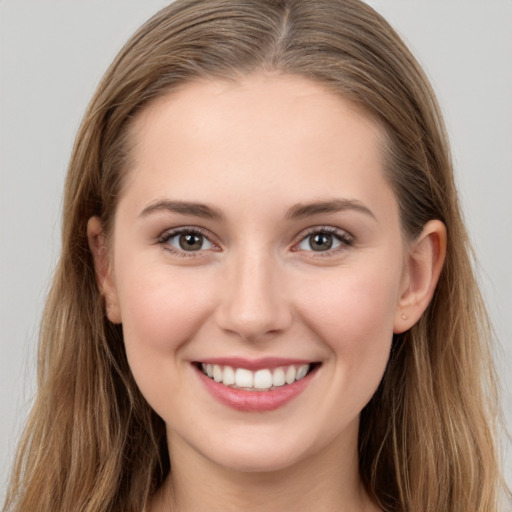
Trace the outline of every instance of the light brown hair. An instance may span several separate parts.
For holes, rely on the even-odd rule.
[[[99,215],[107,235],[111,227],[129,159],[129,128],[138,112],[155,98],[198,77],[229,79],[258,70],[302,76],[321,83],[364,108],[384,128],[388,139],[386,172],[399,204],[404,237],[414,239],[428,220],[439,219],[446,225],[448,237],[446,261],[433,300],[420,321],[406,333],[395,336],[390,360],[380,387],[362,413],[359,446],[361,475],[367,490],[384,511],[433,512],[493,512],[498,509],[497,498],[501,481],[495,436],[495,420],[498,414],[495,376],[491,356],[491,330],[471,266],[472,254],[460,212],[443,121],[434,95],[424,73],[400,38],[382,17],[360,0],[177,0],[144,24],[123,48],[103,78],[89,106],[77,136],[67,176],[63,214],[62,253],[45,309],[40,338],[38,394],[21,443],[4,511],[101,512],[139,512],[170,470],[163,421],[151,410],[135,384],[124,352],[122,328],[107,321],[97,284],[86,232],[88,218]]]

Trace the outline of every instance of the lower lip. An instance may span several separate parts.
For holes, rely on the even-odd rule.
[[[221,403],[239,411],[248,412],[258,412],[271,411],[283,406],[295,398],[303,392],[311,381],[312,374],[316,373],[316,367],[303,378],[291,384],[285,385],[272,390],[264,391],[249,391],[229,387],[215,381],[204,374],[200,369],[196,369],[201,381],[209,392]]]

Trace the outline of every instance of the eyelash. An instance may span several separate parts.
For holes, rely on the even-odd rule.
[[[352,246],[354,242],[354,237],[345,231],[329,226],[322,226],[308,229],[305,233],[302,233],[299,241],[292,246],[292,252],[300,252],[298,246],[314,235],[329,235],[336,239],[340,244],[339,246],[325,251],[316,251],[312,250],[304,252],[311,252],[313,257],[328,257],[343,251],[348,247]],[[215,251],[219,250],[218,245],[211,241],[211,235],[205,231],[197,227],[187,227],[185,226],[167,231],[160,236],[157,241],[163,248],[180,257],[197,257],[198,254],[211,249],[201,249],[194,251],[188,251],[171,246],[168,242],[172,239],[183,234],[190,234],[200,236],[211,244]]]
[[[199,253],[204,252],[205,249],[202,249],[194,251],[187,251],[182,249],[178,249],[172,246],[168,243],[170,240],[183,234],[196,235],[201,237],[212,245],[218,252],[218,245],[211,241],[211,235],[205,231],[197,227],[189,227],[185,226],[183,227],[177,228],[167,231],[160,236],[157,241],[164,249],[179,257],[197,257]]]
[[[329,235],[336,239],[340,244],[339,246],[325,251],[313,251],[315,250],[305,251],[313,254],[310,255],[316,258],[332,256],[342,252],[354,244],[354,237],[347,232],[331,226],[320,226],[311,228],[301,235],[300,241],[293,246],[292,251],[301,251],[297,247],[308,239],[314,235]]]

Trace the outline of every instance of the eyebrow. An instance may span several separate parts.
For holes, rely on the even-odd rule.
[[[376,220],[375,216],[371,210],[358,200],[350,199],[332,199],[330,200],[313,202],[309,203],[299,203],[291,207],[285,215],[285,219],[292,220],[300,219],[320,214],[335,213],[349,210],[353,210],[367,215]],[[224,217],[221,211],[209,205],[202,203],[172,200],[159,200],[147,206],[138,216],[143,217],[160,212],[168,212],[181,214],[219,221],[223,220]]]
[[[300,203],[291,207],[288,211],[285,217],[287,219],[299,219],[319,214],[334,213],[350,210],[359,212],[369,216],[375,220],[377,220],[374,214],[369,208],[359,201],[354,199],[330,199],[332,200],[321,201],[304,204]]]
[[[138,217],[144,217],[157,212],[169,212],[199,217],[218,221],[223,219],[222,213],[217,209],[203,203],[169,200],[160,200],[151,204],[142,210]]]

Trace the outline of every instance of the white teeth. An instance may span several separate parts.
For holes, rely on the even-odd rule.
[[[213,364],[206,364],[202,363],[201,367],[204,373],[215,381],[223,384],[227,386],[234,386],[238,388],[257,390],[267,390],[293,383],[304,378],[308,374],[310,367],[309,363],[298,366],[293,365],[271,369],[263,369],[253,372],[247,369],[241,368],[234,369],[233,367]]]
[[[253,387],[253,373],[249,370],[241,368],[238,368],[235,373],[235,383],[237,387],[245,388],[246,387]]]
[[[257,389],[269,389],[272,385],[272,375],[269,369],[262,369],[264,370],[259,370],[255,372],[254,377],[254,382],[253,386]]]
[[[309,369],[309,365],[307,364],[303,365],[302,365],[298,368],[296,376],[296,380],[300,380],[305,377]]]
[[[296,377],[296,370],[294,366],[289,366],[286,372],[285,377],[285,382],[288,384],[290,384],[294,382]]]
[[[272,385],[276,387],[284,386],[285,382],[285,374],[283,369],[281,368],[276,368],[273,373],[272,378]]]
[[[235,384],[236,380],[235,379],[235,373],[232,367],[228,366],[226,366],[225,368],[224,366],[223,379],[223,384],[226,385],[231,385]]]
[[[223,379],[223,372],[222,368],[218,365],[213,365],[213,379],[217,382],[221,382]]]

